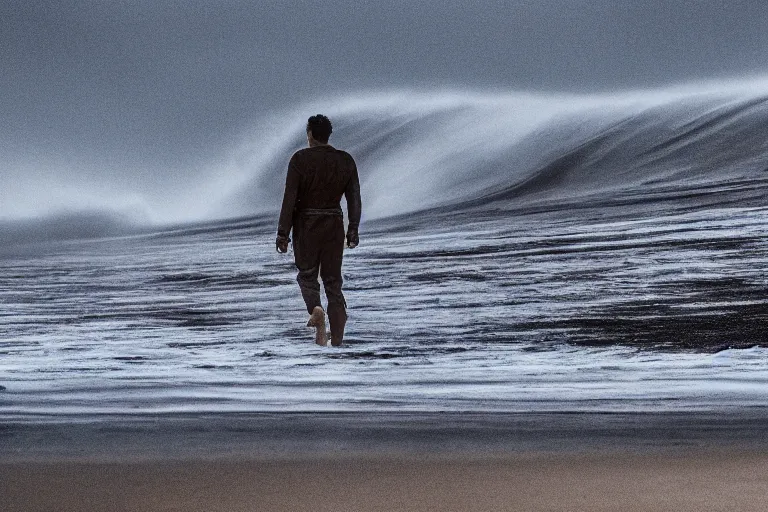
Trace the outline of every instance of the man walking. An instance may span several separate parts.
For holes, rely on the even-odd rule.
[[[287,253],[292,228],[295,263],[298,270],[297,280],[310,317],[307,326],[316,328],[315,340],[318,345],[326,346],[325,312],[321,303],[318,273],[322,279],[328,303],[327,313],[330,325],[332,346],[341,346],[347,317],[346,304],[342,291],[342,260],[345,241],[343,218],[340,201],[343,194],[346,198],[349,220],[346,236],[346,246],[351,249],[359,244],[358,230],[361,214],[361,203],[359,179],[355,162],[351,155],[328,144],[332,129],[331,120],[320,114],[308,118],[306,130],[309,147],[295,152],[290,161],[277,232],[276,247],[278,252]]]

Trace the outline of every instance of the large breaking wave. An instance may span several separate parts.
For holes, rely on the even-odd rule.
[[[683,201],[698,206],[765,204],[768,176],[768,80],[738,83],[597,95],[549,95],[518,93],[427,92],[401,91],[341,96],[296,107],[259,122],[259,128],[246,135],[240,149],[210,171],[210,182],[178,185],[191,190],[168,190],[167,198],[188,202],[174,209],[189,212],[188,218],[172,218],[173,223],[274,214],[280,204],[287,162],[292,152],[305,145],[304,122],[308,116],[321,111],[333,119],[335,128],[332,143],[356,157],[361,178],[365,221],[434,208],[450,211],[474,210],[496,215],[514,215],[515,208],[627,202]],[[76,217],[87,225],[73,228],[70,216],[67,233],[35,228],[30,220],[15,228],[13,219],[4,222],[6,232],[14,231],[14,240],[29,239],[21,231],[32,229],[37,240],[47,233],[54,239],[103,233],[89,228],[95,215],[85,214]],[[123,228],[110,221],[109,236]],[[152,201],[142,198],[152,219]],[[190,194],[192,187],[205,193]]]
[[[304,108],[304,113],[326,112],[335,122],[334,143],[354,154],[360,171],[367,218],[371,219],[437,207],[452,209],[491,207],[497,209],[528,204],[610,201],[632,197],[642,201],[709,195],[708,205],[738,200],[763,201],[768,180],[768,88],[744,87],[734,91],[713,90],[663,91],[599,97],[521,95],[423,94],[398,93],[319,104]],[[254,155],[261,163],[225,203],[234,215],[275,210],[280,200],[288,155],[303,139],[303,124],[299,122],[285,133],[281,151],[272,151],[272,160],[255,150]]]

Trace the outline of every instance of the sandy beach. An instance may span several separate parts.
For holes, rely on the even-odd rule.
[[[762,410],[729,415],[712,412],[604,414],[279,414],[163,415],[153,417],[41,418],[4,422],[0,431],[0,508],[3,512],[130,511],[491,511],[764,511],[768,490],[768,423]]]
[[[16,463],[0,465],[1,507],[5,512],[66,511],[253,511],[488,511],[511,510],[542,511],[764,511],[768,489],[768,453],[708,452],[668,454],[522,454],[491,458],[465,456],[457,458],[359,457],[303,458],[288,460],[246,460],[188,461]]]

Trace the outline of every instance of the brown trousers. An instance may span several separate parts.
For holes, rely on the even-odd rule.
[[[297,280],[308,311],[311,314],[315,306],[322,306],[320,294],[319,274],[323,282],[328,303],[327,310],[333,332],[336,318],[341,325],[341,319],[346,320],[346,304],[342,291],[342,262],[345,239],[343,217],[336,215],[313,215],[296,212],[293,221],[293,244],[295,263],[298,270]]]

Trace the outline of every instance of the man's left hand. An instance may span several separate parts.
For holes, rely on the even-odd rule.
[[[287,253],[288,249],[288,245],[291,240],[288,236],[278,235],[276,239],[276,248],[277,252],[282,253]]]

